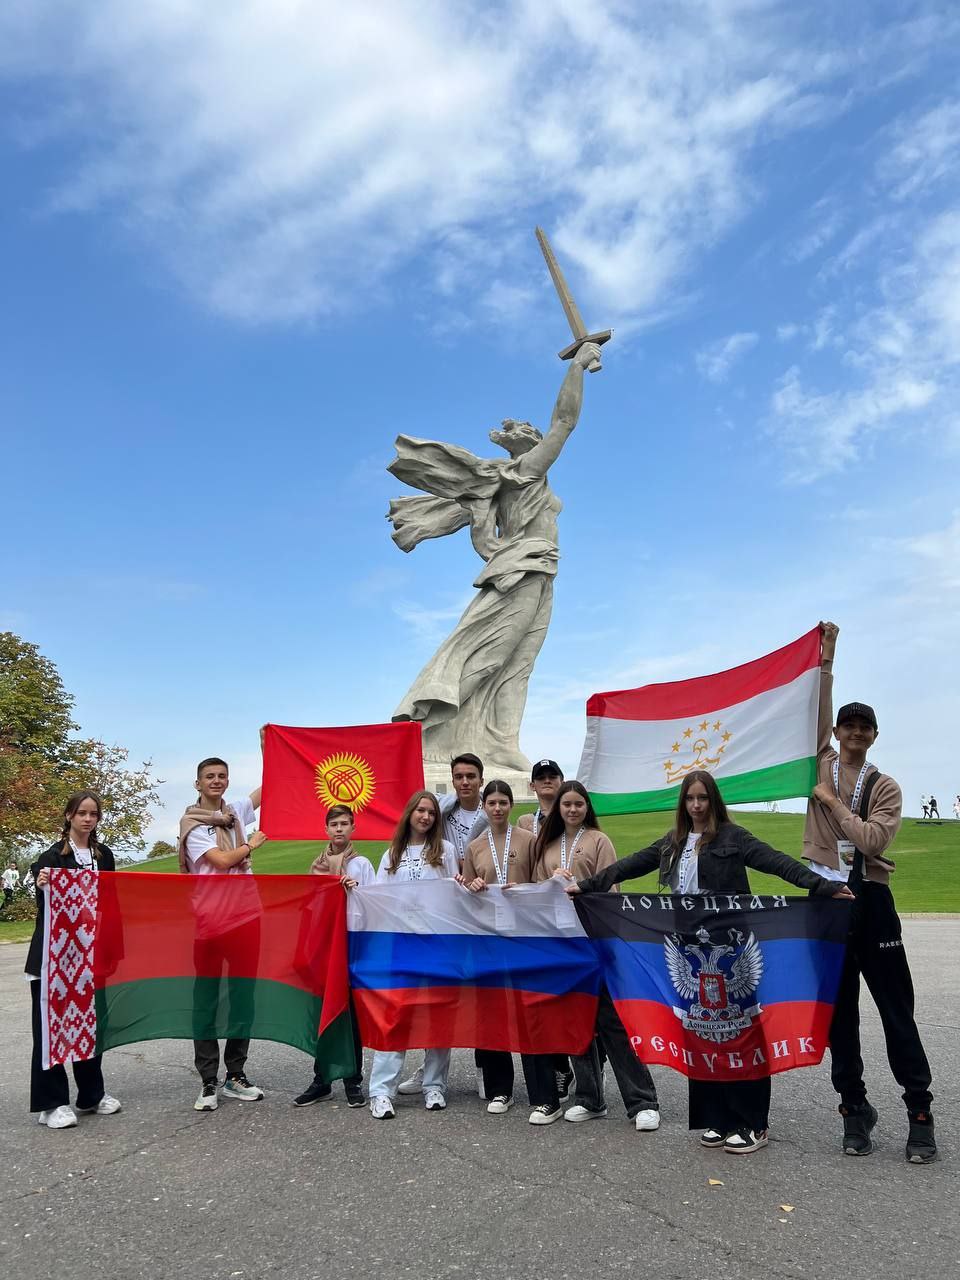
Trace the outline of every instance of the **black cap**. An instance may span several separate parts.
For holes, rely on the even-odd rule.
[[[837,725],[856,718],[863,719],[870,723],[876,732],[878,732],[878,725],[876,715],[872,707],[860,702],[852,702],[842,706],[837,714],[836,721]]]
[[[564,775],[559,765],[554,761],[550,759],[541,759],[532,766],[531,781],[536,781],[548,775],[557,775],[562,779]]]

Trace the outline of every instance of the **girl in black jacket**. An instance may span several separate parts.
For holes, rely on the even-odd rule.
[[[568,893],[608,891],[612,886],[659,869],[660,888],[688,895],[704,893],[750,893],[747,867],[779,877],[818,896],[853,898],[846,886],[827,881],[796,860],[756,839],[746,830],[730,822],[722,797],[711,774],[695,769],[685,777],[680,790],[674,828],[654,844],[623,859],[588,878],[567,886]],[[760,1080],[739,1082],[708,1082],[689,1079],[689,1128],[705,1130],[700,1140],[705,1147],[722,1147],[731,1154],[748,1154],[766,1145],[771,1086],[769,1077]]]
[[[65,805],[62,836],[30,867],[36,886],[37,917],[25,968],[31,986],[33,1042],[30,1110],[38,1113],[38,1122],[56,1130],[77,1125],[76,1113],[69,1107],[69,1087],[65,1068],[61,1064],[44,1070],[42,1064],[42,1029],[40,1003],[40,988],[46,895],[43,891],[53,868],[115,870],[113,853],[97,839],[97,826],[102,816],[101,798],[91,791],[82,791],[70,796]],[[121,1108],[120,1102],[105,1092],[100,1054],[92,1059],[74,1062],[72,1068],[77,1090],[77,1111],[104,1115],[117,1113]]]

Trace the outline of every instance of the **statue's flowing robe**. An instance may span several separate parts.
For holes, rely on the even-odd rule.
[[[542,530],[552,530],[561,505],[543,477],[523,475],[520,459],[484,460],[459,447],[402,436],[396,438],[397,457],[388,469],[398,479],[433,496],[400,498],[391,502],[389,514],[397,545],[407,552],[426,539],[443,536],[469,524],[474,547],[487,563],[473,583],[479,590],[450,635],[419,674],[392,717],[422,721],[425,756],[442,759],[467,749],[484,755],[489,777],[493,768],[524,769],[530,767],[519,749],[518,736],[530,675],[547,630],[552,607],[553,582],[559,559],[556,537],[542,537]],[[512,499],[506,508],[501,500],[508,490]]]

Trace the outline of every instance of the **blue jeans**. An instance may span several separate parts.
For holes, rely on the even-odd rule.
[[[369,1098],[381,1097],[394,1098],[403,1072],[406,1052],[377,1051],[374,1055],[368,1088]],[[445,1095],[450,1062],[451,1049],[426,1049],[422,1088],[424,1093],[435,1088]]]

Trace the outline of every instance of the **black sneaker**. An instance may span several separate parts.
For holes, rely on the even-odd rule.
[[[934,1160],[938,1154],[934,1134],[934,1121],[929,1112],[918,1112],[909,1115],[909,1132],[905,1152],[908,1163],[925,1164]]]
[[[574,1079],[574,1073],[569,1070],[564,1071],[555,1071],[558,1099],[561,1104],[569,1099],[570,1089]]]
[[[332,1096],[332,1086],[315,1077],[310,1086],[302,1093],[294,1099],[293,1105],[299,1108],[306,1107],[325,1100],[329,1100]]]
[[[852,1156],[867,1156],[873,1151],[873,1143],[870,1135],[878,1120],[878,1113],[870,1103],[865,1103],[858,1108],[848,1108],[841,1105],[839,1109],[844,1121],[843,1153]]]
[[[359,1108],[365,1106],[365,1098],[361,1086],[356,1084],[345,1084],[345,1094],[348,1107],[353,1108]]]

